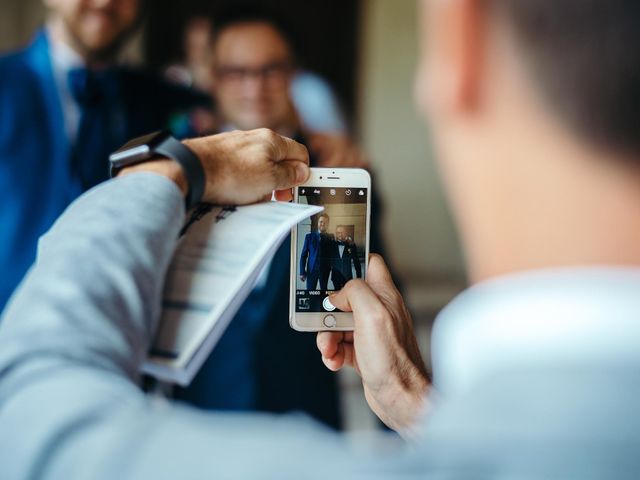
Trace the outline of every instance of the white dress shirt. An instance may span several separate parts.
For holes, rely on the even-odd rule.
[[[64,117],[65,131],[71,144],[74,144],[76,139],[80,122],[81,110],[71,92],[69,85],[68,77],[71,70],[84,67],[85,63],[81,56],[70,47],[62,42],[56,40],[47,29],[47,35],[50,47],[50,55],[53,73],[61,104]]]
[[[597,268],[573,268],[534,271],[506,276],[479,284],[462,293],[440,313],[436,321],[432,338],[434,377],[439,394],[445,397],[463,394],[488,377],[505,370],[522,370],[533,366],[537,367],[573,364],[609,364],[640,359],[640,268],[601,267]]]

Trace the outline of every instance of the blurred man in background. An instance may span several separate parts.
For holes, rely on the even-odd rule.
[[[130,137],[168,127],[172,114],[184,111],[196,104],[206,103],[206,98],[166,84],[147,72],[119,67],[117,61],[119,52],[137,25],[141,16],[139,0],[47,0],[48,18],[46,27],[37,34],[31,45],[25,49],[0,58],[0,216],[2,231],[0,243],[0,311],[34,259],[37,238],[46,231],[70,202],[83,192],[108,178],[107,157]]]
[[[319,75],[296,65],[289,83],[289,97],[300,124],[305,131],[314,134],[314,146],[318,149],[322,148],[329,149],[339,145],[345,151],[349,143],[347,139],[349,130],[339,101],[329,83]],[[177,62],[169,66],[165,72],[166,78],[171,82],[204,92],[215,92],[212,64],[212,44],[214,22],[209,14],[196,14],[189,18],[184,25],[182,56]],[[201,112],[197,115],[199,133],[211,133],[218,130],[218,119],[215,111]],[[353,150],[353,156],[346,163],[354,164],[361,159],[358,150]],[[263,10],[255,4],[241,7],[245,12]],[[289,39],[289,48],[295,47],[295,42]],[[228,12],[222,12],[222,16],[228,16]]]

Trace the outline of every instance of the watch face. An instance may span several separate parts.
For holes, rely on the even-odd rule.
[[[119,168],[146,160],[152,155],[156,147],[162,143],[170,134],[164,131],[161,131],[135,138],[129,141],[110,156],[111,165],[116,168]]]
[[[147,145],[151,149],[155,148],[158,144],[162,142],[167,136],[166,132],[156,132],[149,134],[135,138],[129,141],[124,145],[118,149],[115,153],[120,153],[125,151],[130,150],[143,145]]]

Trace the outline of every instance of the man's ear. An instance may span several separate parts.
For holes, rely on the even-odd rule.
[[[487,1],[483,0],[423,0],[422,14],[423,40],[422,44],[423,58],[421,71],[418,81],[424,84],[417,89],[427,87],[423,93],[418,90],[418,96],[422,103],[434,105],[440,113],[457,113],[474,110],[480,102],[486,40]]]

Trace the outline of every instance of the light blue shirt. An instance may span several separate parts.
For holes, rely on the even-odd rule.
[[[408,447],[385,435],[357,446],[303,417],[209,413],[149,398],[137,387],[138,372],[156,328],[164,276],[184,217],[184,202],[175,184],[154,174],[135,174],[101,184],[73,203],[40,242],[38,259],[9,305],[0,324],[0,479],[44,478],[65,479],[318,478],[519,478],[637,478],[640,471],[640,347],[640,272],[636,270],[575,270],[529,274],[474,287],[450,304],[437,322],[434,340],[435,379],[442,393],[431,400],[435,406],[421,432],[424,437]]]

